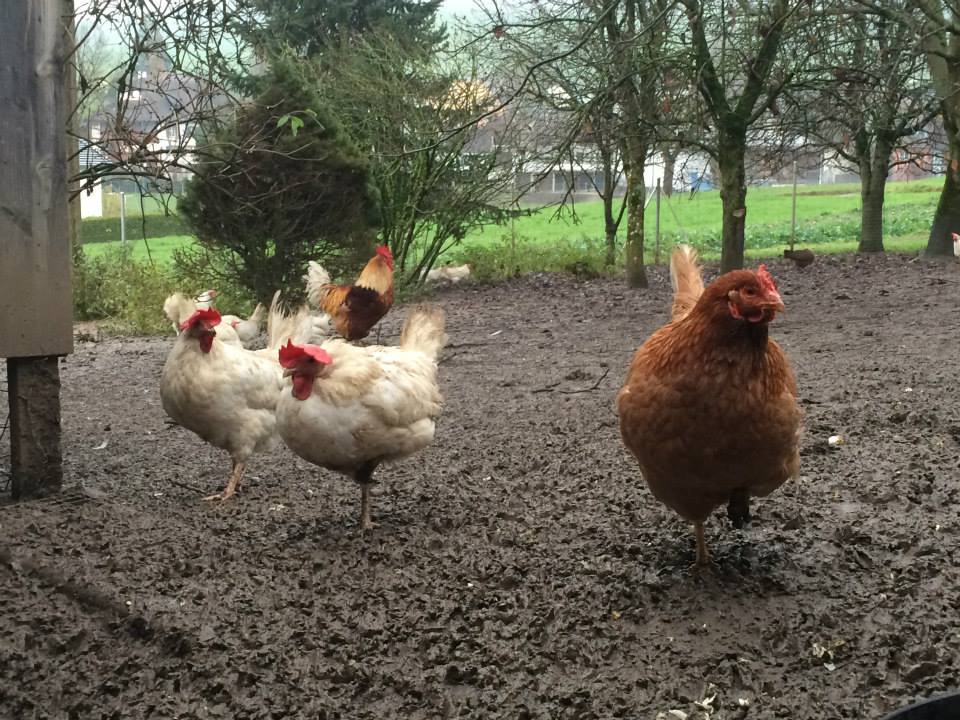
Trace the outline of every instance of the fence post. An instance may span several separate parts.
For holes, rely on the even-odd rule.
[[[655,225],[655,265],[659,265],[660,261],[661,241],[660,225],[661,217],[661,194],[662,190],[660,178],[658,177],[656,187],[656,202]]]
[[[797,196],[797,162],[796,158],[793,162],[793,176],[792,199],[791,231],[790,242],[790,251],[794,250],[796,230],[796,218]]]
[[[73,0],[33,0],[3,3],[3,20],[0,26],[0,96],[7,101],[0,105],[0,135],[4,140],[0,161],[0,308],[0,357],[7,358],[10,429],[12,498],[48,495],[60,489],[62,477],[58,356],[72,352],[71,251],[68,194],[67,159],[75,149],[68,141],[67,122],[73,103],[67,73],[74,72],[69,60],[73,47]]]
[[[122,247],[126,248],[126,239],[125,216],[125,193],[121,191],[119,194],[120,218],[120,232]]]

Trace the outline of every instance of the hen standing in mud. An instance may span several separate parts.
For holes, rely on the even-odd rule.
[[[697,566],[709,563],[703,524],[716,507],[727,504],[731,519],[738,528],[749,520],[749,496],[766,496],[798,473],[801,412],[796,401],[796,382],[788,361],[778,344],[768,337],[768,323],[785,308],[771,276],[762,265],[758,271],[736,270],[723,275],[704,290],[694,250],[680,245],[670,258],[674,297],[671,322],[653,334],[637,351],[617,400],[622,440],[638,460],[643,476],[657,498],[695,525]]]

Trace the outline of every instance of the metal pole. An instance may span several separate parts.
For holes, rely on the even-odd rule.
[[[120,208],[120,234],[122,246],[126,247],[125,215],[125,192],[119,192]]]
[[[661,213],[661,179],[658,177],[656,187],[656,203],[655,226],[655,264],[659,265],[660,261],[661,239],[660,227]]]
[[[795,243],[796,231],[796,219],[797,197],[797,160],[795,159],[793,163],[793,178],[792,201],[791,229],[790,246],[790,250],[793,251]]]

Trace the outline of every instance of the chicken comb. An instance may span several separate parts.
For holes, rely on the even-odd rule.
[[[328,352],[319,346],[308,344],[301,346],[295,345],[288,339],[287,345],[279,347],[279,362],[282,367],[287,368],[291,368],[295,366],[302,357],[309,357],[319,364],[326,365],[331,363],[332,359]]]
[[[765,264],[761,264],[757,271],[757,275],[764,291],[769,292],[777,292],[777,288],[772,276],[768,271]]]
[[[220,323],[221,319],[220,313],[214,309],[198,309],[188,318],[179,324],[180,330],[185,330],[198,323],[202,323],[206,329],[210,329]]]
[[[375,252],[380,255],[392,262],[394,258],[391,249],[386,245],[377,245],[375,248]]]

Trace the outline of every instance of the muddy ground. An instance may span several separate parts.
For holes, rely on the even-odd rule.
[[[915,698],[957,687],[960,670],[960,264],[932,265],[902,257],[864,259],[823,257],[807,272],[773,263],[789,314],[772,329],[795,363],[806,417],[802,477],[756,505],[753,527],[735,532],[721,511],[707,525],[718,567],[701,577],[689,572],[694,543],[690,528],[652,498],[620,442],[612,402],[635,346],[665,320],[670,297],[665,273],[654,271],[650,292],[626,291],[621,281],[537,275],[494,287],[456,287],[435,294],[448,313],[451,342],[440,371],[447,403],[433,448],[381,472],[373,507],[382,527],[366,536],[356,529],[360,493],[347,481],[278,450],[253,460],[242,498],[219,506],[199,500],[226,480],[228,459],[183,429],[166,426],[158,395],[158,376],[172,338],[82,341],[62,367],[67,490],[59,499],[0,508],[0,718],[657,718],[770,718],[877,718]],[[382,341],[394,342],[406,309],[398,307],[386,321]]]

